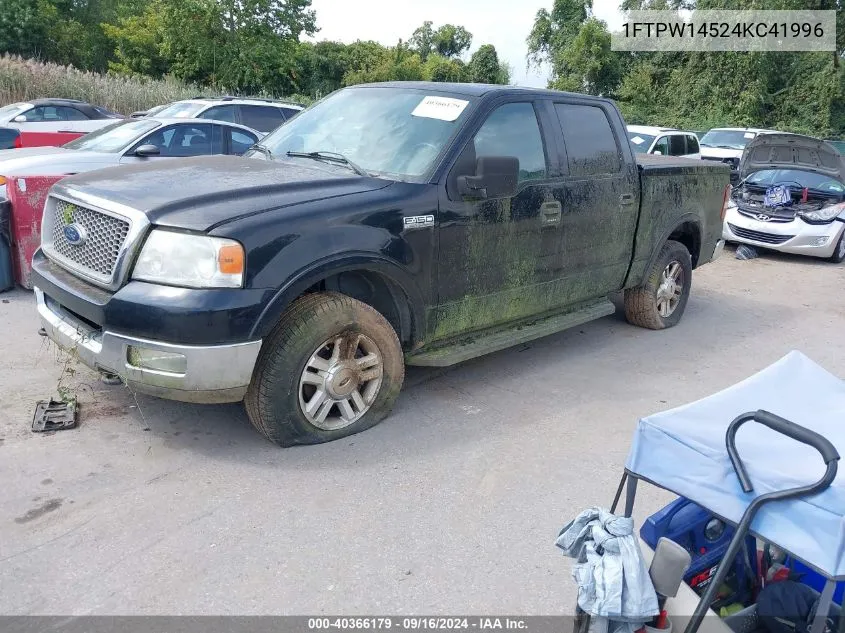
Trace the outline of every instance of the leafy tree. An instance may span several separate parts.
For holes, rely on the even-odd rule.
[[[469,73],[466,65],[458,59],[451,59],[437,54],[433,54],[429,56],[424,65],[424,77],[426,80],[439,82],[464,82],[469,80]]]
[[[493,45],[485,44],[480,47],[472,56],[468,65],[469,78],[472,82],[481,83],[497,84],[500,83],[505,84],[509,83],[509,73],[506,67],[503,67],[498,57],[497,51]]]
[[[408,42],[411,49],[417,52],[422,61],[426,61],[428,57],[435,48],[435,34],[432,21],[425,21],[422,26],[418,27],[414,32]]]
[[[444,57],[451,58],[455,58],[459,57],[470,48],[472,41],[472,34],[462,26],[457,26],[449,24],[445,24],[439,28],[434,33],[434,50]]]
[[[26,56],[41,57],[47,57],[49,52],[46,48],[49,41],[48,34],[51,24],[55,23],[57,12],[54,6],[44,0],[4,0],[4,5],[0,12],[0,53],[13,53]]]

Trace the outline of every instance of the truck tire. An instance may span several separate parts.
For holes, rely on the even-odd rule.
[[[632,324],[649,329],[664,329],[676,325],[682,317],[689,297],[692,275],[691,255],[685,246],[677,241],[669,240],[662,248],[650,270],[644,283],[637,287],[625,290],[624,299],[626,319]]]
[[[404,361],[400,342],[390,323],[373,308],[348,296],[337,293],[316,293],[303,296],[293,303],[263,344],[245,400],[245,407],[252,425],[268,439],[282,446],[323,443],[358,433],[375,425],[388,415],[402,386],[404,375]]]

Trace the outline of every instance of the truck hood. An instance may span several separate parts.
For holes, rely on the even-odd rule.
[[[0,150],[0,175],[8,177],[57,175],[80,172],[113,165],[119,160],[119,154],[80,151],[56,147],[32,147],[8,150]]]
[[[145,213],[152,224],[198,231],[207,231],[217,226],[246,216],[308,202],[380,189],[389,185],[392,181],[359,176],[343,167],[314,162],[306,165],[303,161],[274,161],[231,156],[212,156],[110,168],[70,177],[55,185],[53,191],[66,197],[107,207],[109,203],[117,203]]]
[[[794,169],[814,172],[831,177],[841,182],[845,182],[845,160],[835,147],[821,140],[797,134],[777,133],[759,135],[747,145],[739,166],[740,179],[743,179],[758,171],[769,169]]]

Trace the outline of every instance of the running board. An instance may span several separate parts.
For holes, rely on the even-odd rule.
[[[614,313],[616,308],[609,300],[604,299],[574,311],[551,316],[527,325],[517,325],[507,329],[497,330],[487,334],[481,334],[476,338],[463,343],[459,342],[434,349],[407,354],[405,358],[406,365],[437,367],[445,367],[556,333]]]

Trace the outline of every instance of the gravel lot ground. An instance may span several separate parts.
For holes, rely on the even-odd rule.
[[[382,425],[345,441],[314,447],[279,450],[252,431],[240,406],[197,406],[133,396],[125,387],[108,387],[81,367],[71,381],[83,404],[79,428],[46,436],[29,431],[34,402],[53,393],[62,370],[55,353],[39,335],[32,294],[15,290],[0,297],[0,614],[559,614],[572,612],[576,594],[567,561],[552,544],[562,524],[587,505],[610,503],[637,418],[708,395],[757,371],[796,348],[834,373],[845,377],[845,265],[774,255],[738,262],[729,250],[720,260],[695,272],[693,296],[680,326],[660,333],[628,326],[620,314],[525,346],[476,360],[446,372],[412,371],[394,414]],[[641,498],[640,516],[655,510],[667,499],[653,490]]]

